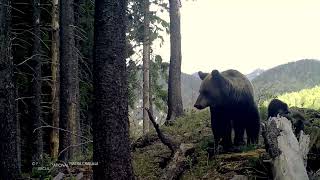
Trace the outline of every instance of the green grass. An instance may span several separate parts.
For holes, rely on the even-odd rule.
[[[300,91],[296,92],[286,93],[279,96],[277,98],[283,101],[288,104],[289,107],[293,107],[306,108],[311,109],[320,110],[320,86],[316,86],[316,87],[309,89],[304,89]],[[264,101],[262,105],[266,107],[270,103],[271,99]]]
[[[175,139],[172,140],[188,143],[197,143],[196,151],[199,152],[201,157],[206,157],[206,146],[212,137],[212,133],[210,128],[209,111],[205,110],[200,112],[195,112],[193,111],[186,115],[182,117],[177,119],[173,125],[169,126],[162,126],[161,129],[164,133]],[[137,149],[132,155],[133,159],[133,166],[135,174],[139,179],[158,179],[161,174],[163,170],[159,166],[159,162],[163,160],[162,156],[163,157],[168,157],[170,154],[170,150],[159,141],[159,142],[141,149]],[[149,133],[155,133],[154,129]]]
[[[200,179],[204,177],[215,178],[219,178],[231,177],[232,174],[225,175],[216,171],[222,163],[223,167],[229,166],[229,162],[223,162],[224,160],[220,158],[214,158],[208,159],[208,155],[207,151],[209,144],[213,144],[213,137],[210,122],[210,115],[209,110],[205,110],[198,112],[193,111],[178,119],[170,126],[162,126],[161,128],[164,133],[169,135],[176,141],[187,143],[193,143],[195,146],[196,158],[197,160],[195,164],[190,164],[190,169],[185,172],[181,178],[187,180]],[[159,167],[159,163],[163,158],[161,157],[168,157],[170,154],[170,150],[159,141],[149,146],[139,149],[132,153],[134,172],[138,179],[158,179],[164,170]],[[241,165],[251,166],[252,162],[256,162],[258,159],[254,159],[241,162]],[[242,152],[253,151],[256,147],[251,146],[249,147],[243,147]],[[240,162],[230,162],[231,165],[237,166]],[[155,133],[153,130],[151,133]]]

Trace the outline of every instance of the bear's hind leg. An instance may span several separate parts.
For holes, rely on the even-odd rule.
[[[249,111],[248,116],[248,121],[246,123],[247,142],[248,146],[250,144],[258,144],[259,135],[260,129],[260,118],[258,110],[256,106],[255,106]]]
[[[234,140],[234,145],[237,146],[245,145],[244,136],[245,126],[244,128],[244,123],[239,120],[235,120],[237,121],[233,121],[233,126],[234,124],[233,128],[235,133]]]

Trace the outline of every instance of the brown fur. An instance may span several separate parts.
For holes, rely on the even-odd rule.
[[[287,104],[284,102],[278,99],[272,99],[268,106],[268,117],[275,117],[278,115],[286,117],[289,121],[290,120],[293,126],[296,137],[299,137],[299,134],[301,130],[304,130],[305,124],[308,123],[305,119],[303,114],[297,111],[289,109]]]
[[[200,87],[200,94],[194,106],[200,110],[210,106],[212,128],[215,135],[215,141],[218,143],[221,137],[222,139],[224,147],[230,147],[231,143],[231,125],[235,131],[235,144],[238,145],[243,144],[243,135],[245,130],[247,131],[248,143],[256,143],[259,135],[260,123],[259,114],[253,96],[253,88],[251,82],[241,73],[235,70],[228,70],[221,73],[214,69],[211,74],[199,72],[199,77],[203,80]]]

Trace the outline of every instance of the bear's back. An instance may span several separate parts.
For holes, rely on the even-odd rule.
[[[231,69],[229,70],[224,71],[220,74],[222,74],[222,76],[230,82],[233,88],[233,90],[236,94],[237,92],[242,94],[244,94],[243,93],[248,95],[253,96],[254,90],[253,92],[253,87],[251,83],[246,76],[241,73],[240,72],[236,70]]]

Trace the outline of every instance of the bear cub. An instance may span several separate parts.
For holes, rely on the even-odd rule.
[[[305,125],[310,125],[310,123],[305,119],[303,114],[297,111],[289,109],[287,104],[284,102],[278,99],[272,99],[268,106],[268,118],[272,117],[276,117],[279,115],[285,117],[289,120],[290,120],[293,126],[294,133],[296,137],[300,137],[299,136],[301,130],[304,131]]]

